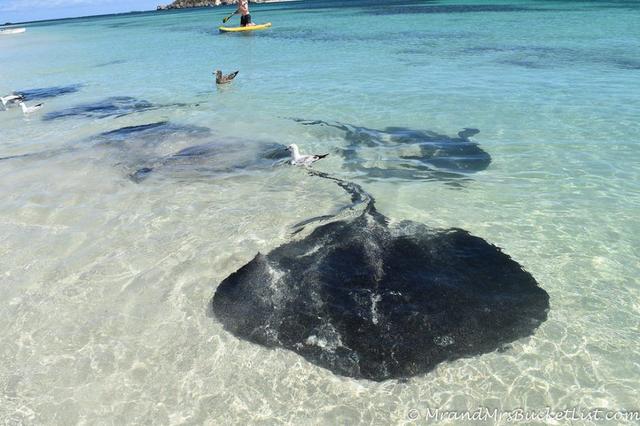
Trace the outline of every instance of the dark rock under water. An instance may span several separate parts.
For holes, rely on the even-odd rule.
[[[358,172],[361,177],[373,179],[389,179],[454,181],[467,178],[472,174],[486,169],[491,164],[491,156],[470,138],[480,132],[476,129],[466,128],[453,137],[426,130],[418,130],[405,127],[390,127],[380,130],[340,123],[334,123],[318,120],[293,119],[304,125],[317,125],[335,128],[343,132],[347,145],[338,151],[345,161],[343,167],[350,171]],[[369,152],[371,158],[366,157]]]
[[[238,337],[271,348],[284,348],[295,352],[311,362],[340,375],[377,381],[406,378],[428,372],[441,362],[485,353],[500,349],[510,342],[531,335],[547,316],[549,297],[530,274],[497,247],[460,229],[436,230],[409,220],[390,227],[385,217],[376,211],[373,199],[357,185],[316,172],[311,174],[331,179],[351,194],[353,204],[365,207],[358,217],[324,223],[306,236],[280,246],[266,255],[259,255],[225,279],[218,287],[212,301],[213,313],[226,329]]]

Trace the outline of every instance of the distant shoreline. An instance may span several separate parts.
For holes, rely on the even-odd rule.
[[[157,9],[149,9],[147,10],[133,11],[113,13],[81,16],[77,16],[62,18],[43,19],[31,21],[7,22],[0,24],[0,28],[3,29],[19,26],[33,24],[45,23],[49,22],[68,21],[87,19],[121,16],[144,14],[152,14],[157,12]],[[265,0],[252,3],[256,4],[279,3],[295,2],[299,2],[304,0]],[[165,12],[170,10],[173,11],[177,11],[187,9],[218,7],[219,6],[194,6],[192,7],[174,8],[167,10],[161,10]],[[226,6],[221,4],[220,6]],[[225,5],[229,6],[230,4]]]
[[[235,0],[177,0],[172,3],[165,5],[161,4],[157,6],[156,11],[163,11],[180,9],[203,8],[209,8],[227,6],[235,4]],[[276,3],[300,1],[302,0],[250,0],[251,3],[259,4],[266,3]]]

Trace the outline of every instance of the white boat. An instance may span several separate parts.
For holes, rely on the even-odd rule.
[[[26,30],[26,28],[10,28],[6,29],[0,29],[0,35],[4,35],[15,34],[24,33]]]

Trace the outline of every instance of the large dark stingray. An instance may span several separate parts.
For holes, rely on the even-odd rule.
[[[306,235],[255,258],[225,279],[218,287],[212,301],[213,312],[226,329],[238,337],[271,348],[284,348],[295,352],[311,362],[340,375],[379,381],[395,378],[406,378],[428,372],[441,362],[491,352],[515,340],[531,335],[546,318],[549,307],[549,295],[538,286],[534,278],[499,248],[460,229],[435,230],[414,222],[406,221],[393,226],[375,209],[374,200],[357,185],[317,172],[311,172],[316,176],[333,180],[352,195],[353,208],[363,208],[359,215],[322,224]]]
[[[90,103],[82,104],[72,107],[47,113],[43,116],[43,120],[48,121],[62,118],[75,117],[96,118],[100,119],[110,117],[120,117],[134,113],[158,109],[166,107],[181,107],[188,106],[188,104],[178,103],[167,105],[157,105],[145,100],[138,99],[128,96],[116,96]]]
[[[164,144],[177,140],[198,140],[209,137],[211,133],[210,129],[204,127],[175,123],[168,121],[161,121],[147,124],[123,127],[102,133],[72,144],[68,144],[59,148],[36,152],[4,157],[0,157],[0,161],[20,158],[25,159],[43,160],[58,155],[90,149],[103,148],[111,148],[115,157],[131,161],[142,161],[146,158],[159,156],[152,151]]]
[[[32,101],[46,99],[74,93],[78,92],[82,86],[81,84],[72,84],[74,85],[48,87],[31,89],[22,90],[16,91],[16,94],[22,95],[26,101]]]
[[[191,146],[164,157],[153,159],[141,166],[134,172],[130,174],[130,178],[135,182],[139,183],[146,179],[153,172],[161,171],[165,173],[174,173],[195,172],[201,176],[226,174],[258,169],[267,169],[273,166],[277,161],[289,157],[284,145],[276,143],[248,143],[241,141],[232,141],[214,142]]]
[[[192,139],[203,138],[211,136],[211,130],[206,127],[174,123],[169,121],[161,121],[146,124],[122,127],[117,129],[101,133],[90,140],[100,145],[113,146],[120,146],[131,144],[142,146],[155,146],[174,138],[188,138]]]
[[[209,129],[204,127],[180,124],[164,121],[149,124],[125,127],[103,133],[93,138],[97,146],[111,148],[122,151],[124,155],[119,155],[119,165],[125,169],[133,182],[140,183],[154,172],[186,177],[219,175],[243,170],[272,167],[275,160],[284,158],[288,155],[284,145],[270,142],[251,142],[243,140],[222,139],[214,137]],[[159,154],[165,143],[173,143],[177,140],[196,141],[202,142],[178,150],[169,154]]]
[[[347,145],[339,151],[345,160],[344,167],[348,170],[358,172],[363,178],[382,179],[431,180],[435,179],[448,181],[468,178],[472,174],[486,169],[491,162],[491,156],[470,138],[480,132],[476,129],[466,128],[458,133],[456,137],[451,137],[427,130],[417,130],[404,127],[388,127],[383,130],[379,130],[339,123],[331,123],[319,120],[293,119],[304,125],[319,125],[332,127],[343,131]]]
[[[0,161],[23,159],[44,160],[58,155],[89,150],[103,150],[106,155],[102,158],[117,165],[133,182],[140,183],[154,173],[159,173],[182,179],[207,178],[271,168],[279,160],[287,158],[288,154],[284,145],[267,141],[251,141],[240,139],[215,137],[209,128],[166,121],[123,127],[101,133],[74,144],[39,152],[0,157]]]
[[[139,183],[146,179],[153,172],[175,173],[193,172],[202,175],[226,173],[244,169],[267,168],[273,165],[275,160],[286,158],[288,154],[282,144],[263,142],[250,143],[245,141],[227,139],[221,140],[213,137],[210,129],[197,126],[177,125],[167,121],[127,127],[103,133],[94,138],[100,146],[115,147],[119,149],[127,147],[127,156],[120,164],[131,170],[129,176],[134,182]],[[156,147],[177,138],[193,141],[204,139],[204,143],[189,146],[167,155],[154,154]]]

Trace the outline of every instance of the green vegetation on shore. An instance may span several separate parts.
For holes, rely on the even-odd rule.
[[[167,5],[158,5],[157,10],[179,9],[184,8],[209,7],[213,7],[235,3],[235,0],[176,0],[172,3]],[[267,1],[261,0],[250,0],[250,2],[258,3],[262,3]]]

